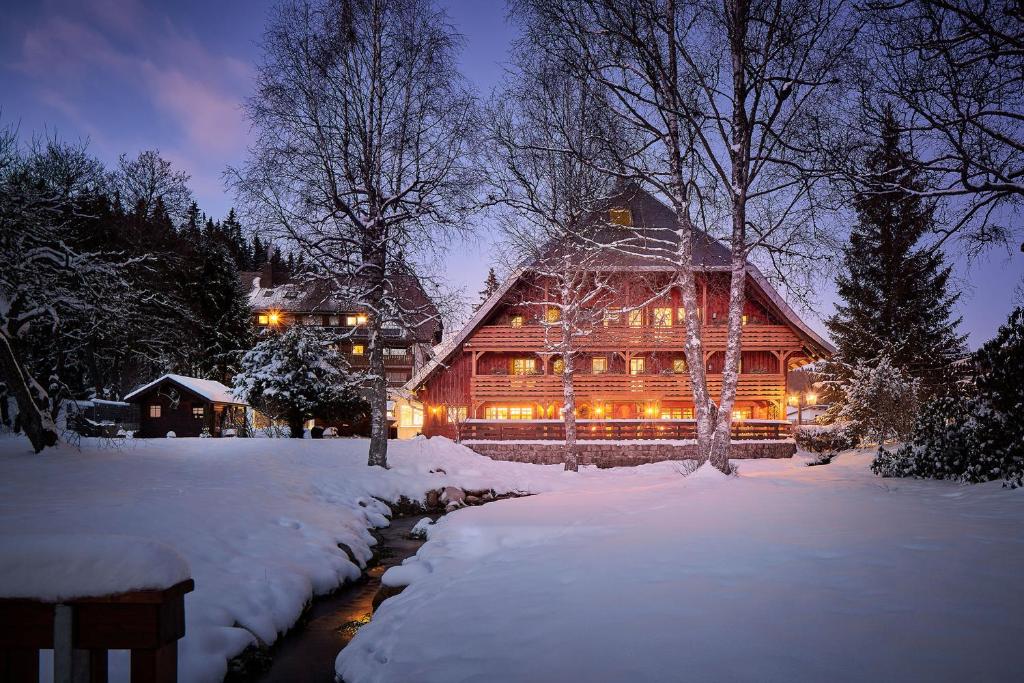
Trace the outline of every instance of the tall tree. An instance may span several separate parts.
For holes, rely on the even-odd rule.
[[[402,256],[411,265],[413,251],[437,245],[443,227],[458,227],[470,203],[475,178],[465,163],[470,136],[476,128],[474,99],[456,68],[459,40],[445,13],[430,0],[286,0],[275,8],[265,33],[256,95],[247,102],[247,112],[257,133],[252,155],[244,168],[232,172],[235,187],[258,220],[257,228],[284,235],[304,254],[315,275],[344,290],[369,313],[368,389],[372,411],[369,465],[387,466],[387,380],[384,372],[382,326],[409,326],[408,312],[401,310],[386,277],[392,262]]]
[[[876,146],[867,155],[858,176],[866,181],[857,188],[853,201],[858,220],[843,251],[843,267],[836,283],[841,300],[834,315],[825,322],[839,352],[826,369],[832,381],[844,385],[858,366],[873,365],[886,358],[899,369],[920,380],[926,396],[950,381],[950,367],[965,354],[964,338],[956,333],[960,320],[951,313],[960,294],[950,292],[950,269],[941,250],[922,240],[935,232],[935,201],[926,197],[923,165],[901,143],[900,125],[891,107],[883,113]],[[842,403],[841,392],[833,402]]]
[[[809,142],[832,122],[831,109],[840,87],[839,72],[848,62],[850,46],[857,33],[846,0],[691,0],[519,0],[514,6],[538,45],[569,68],[580,70],[609,91],[609,100],[622,123],[647,141],[616,170],[665,195],[676,214],[678,241],[663,258],[674,266],[686,316],[687,342],[684,347],[693,389],[700,456],[725,472],[729,470],[728,456],[741,350],[742,316],[750,261],[757,259],[781,273],[786,271],[791,292],[799,291],[794,273],[810,270],[821,257],[815,203],[809,199],[817,181],[816,145]],[[693,258],[697,221],[729,245],[731,251],[727,348],[720,396],[711,396],[708,386],[697,304],[697,288]]]
[[[475,308],[478,308],[497,291],[500,285],[493,267],[488,270],[483,289],[479,293],[480,300]]]

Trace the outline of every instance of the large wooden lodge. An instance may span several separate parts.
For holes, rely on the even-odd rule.
[[[610,303],[604,321],[582,337],[574,381],[580,439],[693,438],[693,398],[683,352],[685,329],[679,292],[668,286],[671,268],[651,255],[675,240],[673,211],[647,193],[635,189],[609,210],[607,225],[595,242],[618,245],[600,261],[602,269],[617,270],[622,277],[621,299]],[[550,312],[528,304],[522,289],[538,287],[528,266],[508,278],[458,334],[436,350],[435,357],[406,384],[425,405],[424,435],[460,436],[465,442],[562,438],[562,362],[545,341],[551,327],[543,323]],[[802,321],[755,266],[749,264],[734,438],[763,439],[788,438],[791,434],[786,416],[787,372],[834,352],[831,346]],[[709,384],[714,398],[720,392],[726,339],[729,250],[703,234],[693,254],[698,273],[699,309]],[[631,240],[632,247],[623,250],[619,245]]]

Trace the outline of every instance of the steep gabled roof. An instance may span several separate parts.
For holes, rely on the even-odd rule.
[[[166,380],[170,381],[207,400],[216,403],[224,403],[240,405],[247,405],[246,402],[235,397],[230,388],[219,382],[174,374],[166,374],[143,386],[136,389],[124,397],[125,402],[142,394],[151,388],[158,385]]]
[[[675,212],[648,192],[636,187],[630,187],[617,204],[631,209],[633,226],[604,225],[590,237],[597,243],[613,246],[601,260],[602,266],[617,270],[658,271],[671,269],[671,255],[678,244],[678,236],[674,231]],[[529,268],[522,266],[511,273],[456,334],[445,342],[435,347],[433,357],[403,387],[413,393],[436,371],[445,365],[453,354],[482,324]],[[748,263],[747,274],[763,291],[777,311],[809,344],[824,355],[835,354],[835,348],[809,327],[786,302],[756,266]],[[696,235],[693,251],[693,264],[700,271],[725,271],[730,267],[731,253],[728,248],[701,230],[694,228]]]

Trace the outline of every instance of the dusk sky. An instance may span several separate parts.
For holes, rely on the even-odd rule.
[[[110,164],[123,152],[133,156],[143,149],[154,149],[191,175],[191,187],[203,210],[219,219],[234,201],[224,188],[221,171],[243,160],[248,130],[238,105],[251,90],[258,45],[270,0],[184,0],[162,3],[133,0],[41,0],[37,2],[0,1],[3,16],[0,33],[0,125],[18,123],[23,137],[49,129],[68,139],[88,138],[92,152]],[[957,284],[965,288],[960,309],[972,348],[991,337],[1020,296],[1016,291],[1024,273],[1024,259],[1018,251],[997,250],[972,264],[957,260]],[[501,63],[515,31],[505,21],[504,0],[444,0],[452,19],[467,41],[462,61],[465,75],[486,95],[501,79]],[[490,262],[489,231],[484,220],[480,245],[467,243],[451,250],[444,273],[453,285],[475,298]],[[817,314],[805,312],[815,328],[832,310],[832,284],[823,281]]]

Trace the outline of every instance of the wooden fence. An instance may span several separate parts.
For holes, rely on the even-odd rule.
[[[696,439],[696,422],[692,420],[577,420],[577,439],[582,440],[647,440],[670,439],[675,440]],[[552,440],[565,440],[564,422],[556,420],[468,420],[460,427],[460,438],[464,441]],[[787,421],[747,420],[732,422],[732,436],[734,440],[779,440],[792,438],[792,424]]]

